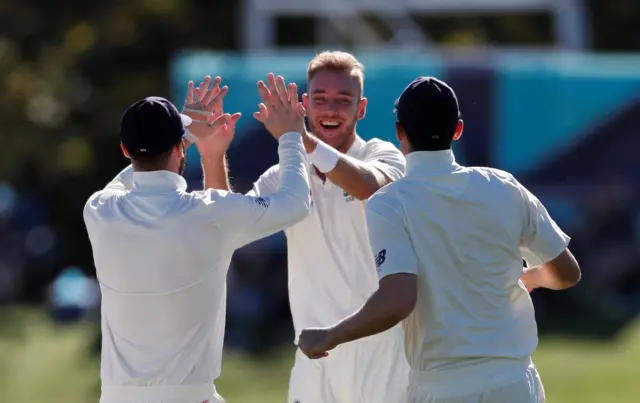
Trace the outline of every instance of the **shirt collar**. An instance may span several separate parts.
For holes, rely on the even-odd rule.
[[[433,151],[417,151],[409,153],[406,157],[407,174],[417,170],[424,172],[431,172],[435,173],[445,171],[453,171],[458,165],[455,160],[455,157],[452,150]]]
[[[137,189],[145,191],[173,191],[177,190],[186,192],[187,186],[186,180],[182,176],[172,172],[164,170],[157,170],[159,171],[138,172],[134,172],[133,179],[133,189]]]
[[[354,142],[352,144],[347,151],[346,154],[353,157],[355,153],[359,151],[366,145],[366,141],[362,139],[359,135],[356,134]]]

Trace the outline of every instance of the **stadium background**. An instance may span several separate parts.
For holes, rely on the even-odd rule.
[[[251,117],[258,101],[254,83],[271,70],[304,85],[306,64],[316,50],[343,49],[354,51],[366,66],[365,94],[370,102],[366,119],[358,126],[361,136],[393,139],[393,101],[408,81],[419,75],[436,75],[448,81],[458,93],[467,129],[455,152],[465,165],[489,165],[511,171],[537,194],[573,239],[572,246],[582,265],[585,280],[576,288],[563,293],[535,291],[534,296],[542,339],[537,359],[552,402],[637,402],[640,350],[640,330],[633,322],[640,310],[639,202],[640,166],[636,158],[640,143],[640,3],[632,0],[590,1],[568,0],[408,0],[389,3],[378,0],[308,1],[265,0],[225,2],[212,0],[142,0],[93,3],[74,0],[5,0],[0,3],[0,140],[0,366],[0,402],[96,402],[97,388],[99,294],[95,284],[91,252],[80,214],[87,195],[103,186],[127,163],[118,151],[117,133],[120,114],[135,98],[164,94],[180,105],[186,82],[206,74],[221,75],[231,89],[224,108],[245,113],[229,154],[232,182],[237,191],[246,191],[261,172],[276,162],[276,144]],[[226,357],[219,389],[229,402],[283,402],[291,356],[292,333],[286,291],[286,244],[281,233],[238,250],[230,270]],[[201,186],[197,152],[191,149],[186,176],[192,189]]]

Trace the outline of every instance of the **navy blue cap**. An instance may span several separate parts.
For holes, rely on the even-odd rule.
[[[395,111],[397,120],[403,127],[411,142],[420,138],[420,143],[439,143],[452,140],[455,133],[460,116],[458,100],[454,92],[445,82],[433,77],[418,77],[407,86],[395,103]]]
[[[187,134],[186,127],[193,121],[190,117],[181,114],[173,104],[165,98],[152,96],[140,100],[131,105],[124,113],[121,120],[120,139],[131,156],[152,156],[161,154],[170,150]]]

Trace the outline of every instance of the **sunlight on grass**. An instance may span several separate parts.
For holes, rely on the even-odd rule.
[[[96,361],[90,359],[88,352],[93,330],[87,325],[64,329],[55,327],[47,321],[43,314],[33,310],[22,309],[10,312],[12,316],[0,315],[3,330],[0,334],[0,402],[49,403],[84,403],[97,402],[98,368]],[[567,340],[544,340],[534,358],[545,384],[549,402],[576,403],[594,403],[598,402],[627,403],[637,402],[638,384],[640,377],[640,325],[626,331],[617,344]],[[217,383],[218,391],[230,403],[280,403],[285,400],[289,374],[293,358],[293,349],[284,349],[271,358],[259,362],[240,354],[226,354],[223,364],[223,376]],[[13,331],[5,326],[11,322]]]

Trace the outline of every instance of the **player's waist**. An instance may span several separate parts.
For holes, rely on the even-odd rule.
[[[211,382],[206,384],[188,385],[159,385],[147,386],[125,385],[114,385],[102,384],[101,403],[107,403],[113,401],[129,401],[138,399],[143,400],[151,399],[185,401],[202,402],[211,401],[216,394],[215,386]]]
[[[493,358],[484,360],[467,365],[461,360],[457,366],[448,369],[428,370],[423,371],[411,369],[409,379],[409,383],[413,385],[420,385],[433,391],[442,397],[449,393],[460,394],[473,393],[490,385],[506,384],[520,379],[526,376],[528,369],[534,365],[530,357],[521,359]]]

